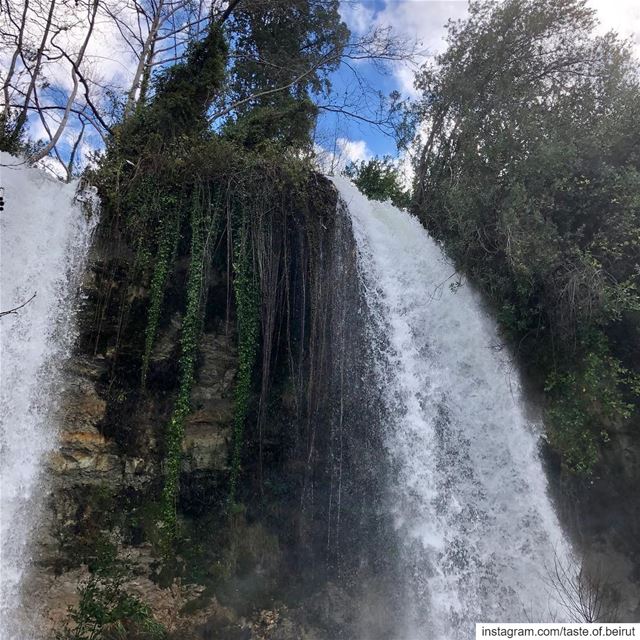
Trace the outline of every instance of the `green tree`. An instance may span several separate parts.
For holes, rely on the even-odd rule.
[[[550,436],[571,467],[585,471],[593,465],[610,425],[629,419],[629,402],[636,402],[634,375],[640,344],[638,327],[640,232],[640,88],[636,64],[627,45],[612,33],[600,37],[594,36],[595,14],[582,0],[508,0],[504,2],[471,2],[468,20],[449,24],[449,49],[416,78],[424,96],[417,110],[428,132],[417,168],[414,205],[433,234],[445,243],[453,257],[494,300],[505,329],[517,342],[521,353],[547,383]],[[570,407],[564,400],[578,388],[583,389]]]
[[[340,18],[338,0],[258,0],[238,4],[226,23],[231,51],[225,111],[229,110],[226,126],[227,134],[251,147],[265,140],[274,140],[288,145],[303,146],[309,143],[309,133],[314,123],[317,110],[312,101],[313,97],[328,95],[331,87],[329,76],[338,66],[349,37],[349,31]]]
[[[374,158],[367,161],[350,162],[344,170],[344,174],[351,179],[361,192],[371,199],[383,201],[389,199],[395,206],[405,208],[409,206],[411,200],[410,193],[403,185],[402,178],[397,167],[389,155],[382,158]]]
[[[77,606],[69,607],[67,620],[62,628],[55,635],[56,640],[113,640],[123,638],[131,640],[164,640],[167,636],[165,627],[155,620],[150,607],[138,598],[128,593],[125,588],[126,577],[129,571],[121,562],[112,559],[97,567],[78,587],[79,600]]]

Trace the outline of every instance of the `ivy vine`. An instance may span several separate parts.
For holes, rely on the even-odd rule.
[[[171,195],[163,195],[160,201],[161,210],[170,211],[162,220],[157,254],[150,286],[150,296],[147,325],[145,331],[145,345],[141,370],[141,385],[145,388],[151,354],[155,341],[164,298],[168,275],[174,261],[180,233],[181,215],[181,209],[178,205],[177,198]]]
[[[177,534],[177,503],[179,488],[179,480],[185,420],[190,411],[190,398],[194,380],[198,343],[202,325],[204,277],[204,249],[205,243],[203,206],[196,192],[191,210],[191,255],[187,286],[187,301],[185,315],[183,321],[180,341],[181,353],[179,363],[179,388],[177,398],[171,418],[167,426],[165,441],[166,450],[164,463],[165,467],[164,483],[161,500],[162,518],[161,526],[163,546],[168,551]]]
[[[253,273],[250,239],[246,222],[246,215],[241,215],[241,223],[234,236],[234,252],[233,261],[234,283],[238,333],[238,370],[235,390],[234,407],[233,438],[229,487],[229,501],[232,506],[236,502],[238,481],[240,476],[245,425],[250,406],[252,383],[252,375],[257,355],[259,336],[259,293]]]

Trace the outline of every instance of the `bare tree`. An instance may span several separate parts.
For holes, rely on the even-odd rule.
[[[0,147],[15,147],[25,129],[37,132],[39,146],[31,154],[31,162],[50,156],[57,160],[61,171],[70,179],[76,164],[81,163],[84,148],[100,148],[104,145],[115,124],[133,115],[139,105],[148,102],[153,71],[183,60],[189,42],[200,39],[213,21],[229,25],[230,67],[234,62],[233,16],[246,5],[239,0],[1,0],[0,44],[5,52],[6,70],[0,77]],[[266,97],[289,91],[313,82],[313,76],[340,67],[353,75],[349,94],[316,96],[316,106],[322,111],[337,113],[346,118],[376,126],[386,134],[393,134],[393,101],[376,90],[361,71],[360,62],[366,60],[381,69],[411,57],[414,48],[393,35],[388,29],[373,28],[369,33],[350,38],[346,45],[328,49],[304,65],[291,60],[303,60],[305,56],[278,59],[277,64],[292,66],[280,74],[282,82],[238,92],[223,91],[212,107],[210,121],[214,127],[228,117]],[[254,56],[253,63],[268,68],[275,61],[261,58],[258,52],[244,51],[242,55]],[[263,3],[265,12],[270,10],[269,0],[251,0]]]
[[[106,2],[104,6],[105,13],[113,22],[135,58],[135,68],[127,94],[123,117],[127,118],[133,113],[138,102],[144,102],[148,93],[151,74],[153,68],[177,62],[182,56],[186,45],[190,40],[198,38],[206,28],[213,12],[222,6],[222,2],[214,2],[210,9],[206,9],[202,0],[158,0],[157,2],[145,0],[127,0],[124,6],[113,10]],[[135,14],[135,23],[130,19]]]
[[[34,13],[39,9],[43,8],[41,2],[39,7],[32,5],[26,0],[21,15],[20,22],[16,21],[15,16],[17,7],[12,8],[9,0],[5,0],[3,11],[9,25],[3,25],[3,33],[8,35],[10,31],[7,27],[14,27],[17,33],[15,47],[8,72],[3,85],[3,93],[5,97],[3,115],[5,127],[8,120],[8,114],[10,106],[10,87],[16,71],[16,63],[20,60],[24,69],[30,77],[18,115],[12,132],[14,137],[19,137],[26,122],[31,98],[34,92],[39,78],[49,39],[52,29],[56,0],[51,0],[46,11],[42,35],[33,60],[28,53],[30,48],[28,40],[28,27],[31,21],[37,25],[37,21],[30,11]]]
[[[68,97],[62,119],[50,140],[44,147],[30,157],[30,161],[34,162],[43,158],[48,155],[51,150],[55,148],[61,136],[67,125],[71,111],[75,101],[82,77],[79,70],[81,65],[95,26],[96,17],[99,4],[98,0],[92,0],[88,22],[89,26],[77,56],[74,61],[62,48],[54,43],[52,37],[51,44],[59,50],[62,56],[66,58],[71,62],[72,68],[71,73],[72,77],[73,87]],[[85,80],[83,84],[87,88],[86,95],[87,102],[90,103],[88,94],[89,92],[87,84]]]
[[[220,13],[227,4],[221,0],[112,0],[1,0],[0,44],[6,53],[6,73],[1,73],[0,142],[4,148],[14,148],[26,127],[33,125],[30,114],[37,114],[44,142],[30,157],[34,162],[50,154],[59,160],[65,173],[77,161],[82,141],[89,135],[88,146],[98,147],[117,121],[132,114],[137,103],[146,99],[153,69],[179,60],[184,53],[189,40],[199,37],[212,15]]]
[[[591,565],[584,559],[577,565],[561,558],[555,552],[553,566],[548,569],[548,582],[557,600],[572,622],[578,623],[585,622],[589,623],[600,622],[618,622],[619,605],[616,591],[599,563]]]
[[[15,35],[15,44],[8,68],[3,83],[2,87],[4,102],[2,117],[2,122],[4,126],[9,118],[10,106],[10,91],[11,83],[21,51],[23,50],[24,34],[29,6],[29,0],[24,0],[23,10],[19,21],[17,23],[12,16],[12,10],[8,3],[6,7],[2,7],[9,21],[15,25],[17,33]]]
[[[61,163],[65,171],[71,166],[69,154],[75,147],[74,160],[77,156],[78,146],[69,140],[82,140],[85,126],[90,123],[101,136],[109,129],[100,108],[93,103],[91,82],[85,62],[96,24],[101,0],[24,0],[23,4],[10,0],[1,0],[3,4],[2,41],[11,52],[10,63],[2,81],[2,130],[0,134],[3,146],[10,148],[18,142],[28,122],[30,113],[36,113],[46,137],[43,146],[32,154],[32,162],[52,152]],[[63,140],[69,147],[64,154],[60,153],[59,145]]]

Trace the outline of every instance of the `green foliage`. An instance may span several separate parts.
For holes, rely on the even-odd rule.
[[[224,80],[224,67],[226,60],[227,48],[222,32],[216,24],[212,23],[208,33],[202,40],[191,43],[185,61],[172,66],[158,76],[156,83],[155,97],[149,109],[150,115],[159,131],[174,138],[193,129],[194,125],[206,126],[205,119],[206,112],[215,94],[214,93]]]
[[[150,298],[147,325],[145,331],[145,346],[142,365],[141,378],[143,387],[145,386],[151,354],[156,336],[159,323],[167,280],[174,260],[180,235],[181,209],[176,201],[175,196],[167,195],[162,197],[160,204],[165,211],[169,209],[168,213],[162,216],[161,223],[160,236],[149,293]]]
[[[29,157],[39,151],[45,145],[44,141],[40,140],[35,141],[28,137],[27,132],[27,120],[25,114],[17,109],[10,109],[5,117],[4,112],[0,113],[0,150],[11,154],[15,156],[20,156]]]
[[[190,397],[195,375],[198,342],[202,325],[205,249],[203,206],[200,200],[200,195],[197,191],[194,195],[191,216],[191,259],[187,284],[187,304],[182,326],[180,342],[181,351],[179,363],[179,386],[178,395],[171,418],[167,427],[165,440],[164,481],[162,496],[162,520],[160,524],[167,553],[177,533],[177,504],[180,468],[182,457],[182,443],[184,432],[184,422],[190,411]]]
[[[338,0],[259,0],[239,3],[226,24],[231,45],[231,63],[228,73],[228,101],[237,104],[225,128],[229,135],[252,148],[263,142],[274,142],[297,147],[310,145],[310,133],[318,111],[310,99],[314,95],[326,95],[330,89],[329,75],[336,69],[349,37],[349,31],[341,19]]]
[[[235,232],[233,270],[238,332],[238,367],[234,403],[233,439],[231,461],[231,472],[229,488],[229,501],[233,505],[236,499],[237,488],[241,467],[244,438],[244,428],[250,405],[252,386],[252,376],[255,365],[259,338],[259,293],[252,267],[251,249],[246,218],[242,216],[241,224]]]
[[[347,165],[344,172],[347,177],[351,178],[361,192],[371,199],[382,201],[389,200],[396,206],[402,208],[407,208],[412,200],[409,191],[403,187],[400,173],[397,167],[388,155],[380,159],[376,158],[358,163],[352,162]]]
[[[224,80],[224,71],[226,63],[227,48],[222,31],[213,23],[204,39],[191,43],[184,61],[162,70],[155,79],[155,95],[149,104],[139,104],[135,113],[114,129],[114,138],[108,144],[108,155],[112,163],[119,159],[120,168],[129,173],[137,160],[143,157],[148,161],[151,157],[161,154],[175,154],[188,147],[191,138],[205,136],[208,128],[207,112]]]
[[[127,570],[125,566],[110,560],[101,564],[79,587],[79,604],[69,608],[68,619],[62,629],[55,636],[56,640],[162,640],[168,636],[164,627],[154,619],[150,607],[138,598],[127,593],[124,587],[127,576]]]
[[[279,87],[287,87],[286,91],[262,95],[241,110],[246,112],[257,106],[276,105],[282,97],[304,98],[311,94],[327,94],[330,88],[329,76],[337,67],[342,52],[348,40],[349,30],[341,20],[338,0],[259,0],[252,2],[243,2],[237,6],[226,25],[232,43],[233,63],[229,71],[231,96],[235,98],[241,98]]]
[[[630,405],[639,403],[623,372],[638,366],[634,354],[640,347],[621,336],[618,326],[638,327],[640,231],[640,87],[629,48],[614,35],[594,36],[594,12],[578,0],[509,0],[503,3],[471,2],[469,19],[449,26],[449,47],[433,66],[426,66],[417,79],[425,95],[417,112],[428,125],[428,134],[419,163],[415,188],[415,207],[434,236],[443,241],[460,266],[495,300],[504,329],[518,345],[520,354],[547,385],[550,403],[550,438],[571,468],[585,473],[597,461],[602,431],[630,418]],[[594,352],[592,335],[606,337]],[[597,370],[601,386],[588,383]]]
[[[239,115],[235,121],[228,121],[223,130],[225,137],[237,142],[250,149],[259,149],[265,146],[275,144],[285,148],[290,147],[302,148],[310,145],[310,138],[309,133],[312,128],[318,113],[317,107],[308,99],[296,99],[289,97],[282,97],[276,105],[268,105],[256,107],[249,112]]]
[[[626,398],[639,395],[638,379],[615,358],[611,356],[605,336],[601,334],[589,338],[589,348],[584,353],[581,360],[571,370],[554,371],[548,376],[545,387],[550,399],[547,417],[548,431],[551,443],[562,452],[568,465],[580,473],[588,474],[597,462],[599,447],[609,441],[608,429],[631,417],[634,407]]]
[[[9,110],[6,117],[4,113],[0,114],[0,150],[14,155],[18,155],[25,150],[26,142],[24,136],[24,122],[20,125],[13,111]]]

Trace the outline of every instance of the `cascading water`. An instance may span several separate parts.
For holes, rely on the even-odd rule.
[[[12,156],[2,152],[0,156],[0,185],[4,187],[5,209],[0,218],[1,250],[0,311],[8,311],[28,301],[18,312],[0,316],[0,356],[1,360],[0,409],[0,636],[5,640],[33,640],[34,636],[25,616],[21,616],[20,588],[30,561],[29,552],[30,534],[37,524],[38,499],[43,492],[41,477],[47,454],[55,445],[56,433],[52,418],[61,381],[60,369],[73,341],[73,295],[84,265],[95,220],[88,220],[75,198],[77,185],[63,183],[48,176],[41,170],[29,168]]]
[[[369,202],[348,180],[334,180],[348,208],[356,245],[360,282],[368,311],[369,348],[384,407],[383,437],[391,466],[389,499],[401,541],[402,591],[410,594],[406,628],[397,631],[396,640],[450,640],[473,637],[473,623],[480,621],[528,621],[562,619],[545,576],[557,558],[568,564],[572,555],[546,492],[546,481],[538,454],[536,425],[527,418],[518,377],[502,351],[494,320],[484,311],[479,296],[466,286],[448,288],[454,268],[415,218],[385,203]],[[62,382],[60,372],[74,339],[73,298],[78,277],[82,273],[95,220],[88,222],[75,198],[76,186],[62,184],[4,154],[0,154],[6,205],[0,220],[1,244],[0,312],[30,301],[16,313],[0,317],[0,637],[9,640],[34,640],[33,630],[21,612],[20,588],[30,563],[30,533],[37,525],[44,463],[57,438],[53,417]]]
[[[536,427],[527,419],[517,374],[496,347],[501,345],[495,323],[483,309],[478,295],[467,286],[448,287],[455,270],[416,218],[388,204],[368,201],[347,179],[333,179],[350,213],[357,248],[360,277],[371,319],[370,328],[378,382],[383,391],[386,414],[384,437],[393,470],[390,500],[403,546],[403,570],[412,602],[408,615],[410,631],[402,631],[402,640],[472,638],[475,621],[547,621],[564,617],[548,586],[548,573],[557,561],[571,563],[571,552],[547,495],[547,484],[538,452]]]

